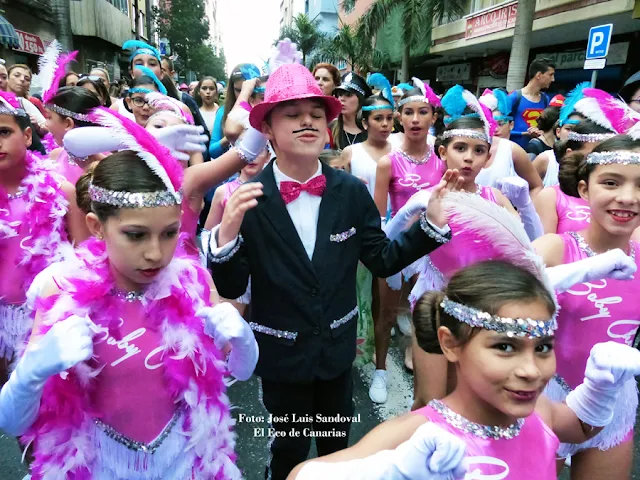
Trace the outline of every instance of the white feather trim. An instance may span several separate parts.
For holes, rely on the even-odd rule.
[[[486,94],[481,96],[478,100],[479,102],[488,108],[492,111],[496,110],[498,107],[498,102],[496,97],[492,94]]]
[[[415,87],[420,89],[422,93],[422,95],[426,97],[426,90],[424,82],[420,79],[416,77],[412,77],[412,82]]]
[[[462,96],[469,108],[478,114],[484,125],[485,133],[490,142],[492,137],[490,130],[490,126],[489,121],[486,116],[484,110],[482,109],[478,100],[471,92],[465,89],[462,94]]]
[[[616,131],[609,120],[605,115],[600,106],[595,98],[586,97],[579,100],[575,105],[573,109],[583,115],[596,124],[613,132]]]
[[[43,92],[48,92],[51,88],[55,73],[58,67],[58,60],[60,56],[62,48],[61,44],[55,39],[50,42],[45,51],[38,61],[38,73],[33,81],[41,86]]]

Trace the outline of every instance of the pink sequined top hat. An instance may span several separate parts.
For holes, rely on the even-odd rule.
[[[337,98],[325,96],[318,86],[311,72],[304,65],[294,64],[284,64],[274,71],[267,82],[264,101],[253,108],[249,117],[251,126],[258,130],[262,129],[263,120],[270,111],[279,104],[287,101],[307,99],[317,99],[323,101],[327,115],[327,121],[332,121],[339,115],[342,109],[342,104]]]

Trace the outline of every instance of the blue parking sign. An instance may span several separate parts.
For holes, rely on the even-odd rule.
[[[603,58],[607,56],[610,44],[613,28],[613,24],[607,24],[603,25],[597,26],[591,28],[589,33],[588,44],[585,59],[592,59]]]

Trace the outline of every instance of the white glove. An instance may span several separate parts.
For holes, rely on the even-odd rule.
[[[231,351],[228,362],[229,370],[234,377],[241,381],[248,380],[252,375],[258,360],[259,353],[257,344],[252,330],[239,313],[230,303],[221,303],[211,307],[202,307],[195,314],[203,319],[205,333],[214,339],[215,344],[218,349],[222,350],[228,342],[231,346]]]
[[[270,74],[274,73],[276,69],[285,64],[302,63],[303,56],[302,53],[297,50],[297,45],[287,38],[283,39],[284,40],[279,41],[276,47],[272,47],[271,54],[269,61],[269,68]]]
[[[238,151],[240,155],[246,163],[253,163],[257,156],[265,150],[267,143],[267,137],[258,130],[252,127],[248,127],[237,141],[234,146]]]
[[[69,131],[65,134],[63,140],[64,148],[73,155],[81,158],[104,152],[116,151],[120,149],[120,143],[112,134],[107,127],[93,126],[88,126],[81,128],[76,128]]]
[[[190,157],[189,153],[204,152],[206,149],[205,145],[209,139],[204,133],[204,129],[202,126],[186,125],[174,125],[159,129],[155,128],[148,130],[161,144],[170,150],[172,156],[177,159],[183,161],[188,161]]]
[[[92,336],[89,326],[90,319],[73,315],[65,320],[57,323],[35,344],[29,346],[18,363],[8,382],[4,385],[0,394],[0,428],[13,436],[20,436],[31,426],[37,417],[44,385],[47,379],[91,358],[93,354],[93,345]]]
[[[553,267],[547,268],[546,272],[555,290],[561,292],[568,290],[574,285],[610,277],[619,280],[626,280],[632,278],[637,269],[635,261],[620,249],[614,249],[601,254],[574,262]]]
[[[587,424],[596,427],[606,426],[612,421],[618,396],[626,381],[631,380],[640,373],[640,351],[630,346],[613,342],[595,344],[591,350],[585,371],[584,382],[566,396],[566,405],[575,412],[578,418]]]
[[[528,237],[532,241],[543,235],[544,231],[540,218],[531,200],[529,193],[529,185],[527,181],[517,176],[513,176],[502,179],[498,179],[496,185],[517,209]]]
[[[394,450],[385,450],[363,459],[332,463],[325,463],[320,459],[305,465],[297,475],[295,480],[324,480],[328,478],[334,480],[450,480],[463,478],[466,472],[464,457],[466,445],[463,441],[433,423],[429,422],[420,426],[409,440],[400,445]]]
[[[388,238],[392,240],[396,238],[403,231],[407,229],[408,223],[413,217],[426,211],[430,197],[430,191],[422,190],[415,193],[407,202],[383,228]]]

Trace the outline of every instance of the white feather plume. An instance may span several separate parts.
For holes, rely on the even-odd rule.
[[[104,110],[97,109],[94,112],[97,118],[97,123],[101,125],[109,128],[109,131],[120,144],[122,148],[134,151],[147,165],[152,171],[156,175],[161,179],[169,192],[175,194],[176,191],[166,171],[158,159],[141,146],[133,135],[124,126],[117,117]]]
[[[38,83],[41,87],[43,92],[47,91],[51,88],[58,64],[57,65],[62,49],[62,45],[55,39],[50,42],[45,51],[38,61],[38,73],[33,83]]]
[[[412,77],[412,82],[415,87],[420,89],[422,93],[422,95],[426,97],[426,90],[424,82],[420,79],[416,77]]]
[[[446,195],[443,201],[444,208],[450,223],[455,225],[456,230],[469,233],[478,238],[490,243],[492,248],[500,253],[501,257],[520,267],[525,269],[541,280],[555,299],[555,291],[545,273],[545,266],[543,260],[536,252],[522,224],[517,217],[498,204],[488,201],[477,195],[464,192],[453,192]]]
[[[498,101],[494,94],[484,94],[478,99],[480,103],[489,108],[489,110],[493,111],[497,109],[498,109]]]
[[[462,94],[462,96],[469,108],[478,114],[484,125],[485,133],[490,141],[492,137],[490,124],[489,120],[486,116],[485,112],[481,106],[477,98],[469,91],[465,89]]]
[[[637,122],[632,128],[631,127],[627,133],[627,135],[633,139],[634,140],[640,140],[640,122]]]
[[[598,102],[595,98],[585,97],[575,103],[574,110],[583,115],[596,124],[613,132],[617,131],[616,130],[604,113]]]

